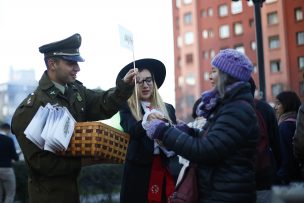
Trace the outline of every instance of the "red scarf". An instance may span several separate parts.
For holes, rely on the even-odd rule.
[[[151,203],[161,203],[162,201],[162,196],[163,186],[166,187],[165,193],[166,197],[166,201],[173,194],[175,185],[174,180],[172,176],[167,169],[163,166],[160,155],[154,155],[153,158],[151,175],[150,176],[150,180],[148,194],[148,202]],[[165,183],[164,185],[164,181],[165,179]]]

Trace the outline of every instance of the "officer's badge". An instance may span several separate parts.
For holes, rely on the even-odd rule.
[[[77,99],[80,103],[82,100],[82,98],[78,92],[77,94]]]

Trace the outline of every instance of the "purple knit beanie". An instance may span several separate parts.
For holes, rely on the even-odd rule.
[[[253,70],[253,66],[252,63],[248,57],[240,52],[233,49],[224,49],[226,50],[222,50],[212,59],[211,64],[213,66],[235,78],[241,81],[245,81],[247,82],[250,78],[251,74]]]

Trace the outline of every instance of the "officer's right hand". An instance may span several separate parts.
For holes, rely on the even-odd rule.
[[[134,85],[135,83],[135,79],[138,72],[138,69],[137,68],[134,68],[130,69],[124,77],[123,80],[124,82],[130,85]]]

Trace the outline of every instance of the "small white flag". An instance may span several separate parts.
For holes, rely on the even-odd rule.
[[[123,27],[119,25],[119,29],[120,41],[121,46],[133,51],[133,34],[129,31]]]

